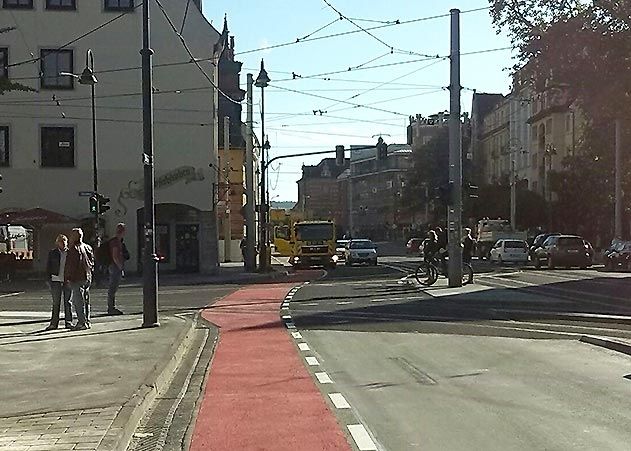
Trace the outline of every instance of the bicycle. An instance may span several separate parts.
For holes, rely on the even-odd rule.
[[[429,261],[422,262],[416,269],[414,274],[417,281],[420,285],[427,286],[431,286],[437,281],[439,276],[448,277],[446,261],[444,262],[436,258],[434,258]],[[462,266],[462,285],[473,283],[473,270],[471,264],[463,261]]]

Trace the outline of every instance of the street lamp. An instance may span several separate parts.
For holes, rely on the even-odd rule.
[[[268,270],[268,250],[267,225],[267,211],[268,207],[266,199],[266,175],[265,150],[269,150],[269,142],[265,139],[264,106],[264,89],[269,85],[270,79],[264,67],[264,62],[262,58],[260,71],[255,81],[255,86],[261,88],[261,141],[264,143],[261,148],[261,156],[260,163],[261,169],[260,192],[259,225],[260,244],[259,265],[260,271],[264,272]]]
[[[98,81],[94,74],[94,61],[92,49],[88,49],[86,53],[86,65],[81,75],[63,72],[59,75],[75,77],[81,85],[91,85],[91,104],[92,126],[92,143],[93,165],[93,191],[96,196],[98,193],[98,176],[97,153],[96,119],[95,112],[95,86],[98,82]],[[98,237],[99,223],[99,217],[100,211],[97,202],[97,207],[94,213],[95,217],[95,244]]]

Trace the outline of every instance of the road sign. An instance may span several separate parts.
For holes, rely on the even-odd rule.
[[[95,193],[92,191],[81,191],[77,194],[81,197],[89,197],[93,195]]]

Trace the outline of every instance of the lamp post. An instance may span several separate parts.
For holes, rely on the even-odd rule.
[[[261,157],[260,161],[261,169],[260,192],[259,225],[260,247],[259,260],[259,268],[262,273],[268,270],[268,253],[267,222],[267,212],[268,208],[266,196],[266,174],[267,170],[265,162],[265,152],[269,147],[269,142],[265,139],[264,106],[264,89],[269,85],[270,79],[264,67],[264,61],[261,59],[261,69],[255,81],[255,86],[261,88],[261,142],[265,143],[261,146]]]
[[[94,61],[92,49],[88,49],[86,53],[86,65],[81,75],[63,72],[59,75],[70,76],[76,78],[81,85],[89,85],[91,88],[91,110],[92,132],[92,146],[93,168],[93,191],[95,195],[98,194],[98,175],[97,152],[96,120],[95,109],[95,86],[98,82],[98,81],[94,74]],[[95,243],[97,239],[99,227],[99,204],[97,201],[97,208],[94,213],[95,217],[95,221],[94,225],[95,231]]]

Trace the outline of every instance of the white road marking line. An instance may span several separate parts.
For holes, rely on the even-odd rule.
[[[309,351],[310,349],[309,345],[306,343],[299,343],[298,346],[301,351]]]
[[[281,310],[289,310],[289,308],[290,307],[285,306],[281,307]]]
[[[328,395],[331,400],[336,408],[341,409],[350,409],[350,405],[341,393],[331,393]]]
[[[310,356],[309,356],[305,358],[305,359],[309,366],[319,366],[319,363],[316,357]]]
[[[351,425],[346,425],[357,446],[360,451],[375,451],[378,449],[365,428],[362,424],[355,424]]]
[[[292,322],[287,322],[286,325],[287,328],[290,329],[295,329],[296,327],[294,323]]]
[[[335,304],[340,305],[346,305],[351,304],[354,302],[350,301],[340,301]]]
[[[291,315],[285,315],[281,317],[283,318],[281,319],[291,319]]]
[[[370,300],[370,302],[384,302],[388,299],[382,298],[378,298]]]
[[[50,316],[50,312],[44,312],[22,311],[0,311],[0,317],[6,317],[11,318],[15,317],[24,318],[47,318]]]
[[[329,376],[326,372],[316,372],[315,375],[318,380],[321,384],[332,384],[333,382]]]
[[[302,339],[302,336],[300,332],[292,332],[292,337],[295,339]]]
[[[302,304],[305,306],[317,306],[320,304],[317,302],[311,302],[313,303],[308,303]]]
[[[0,295],[0,298],[9,297],[17,296],[26,292],[23,291],[18,292],[8,293]]]

